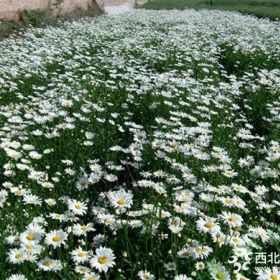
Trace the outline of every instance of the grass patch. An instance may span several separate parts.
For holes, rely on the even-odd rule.
[[[280,12],[280,1],[277,0],[267,1],[238,0],[229,1],[225,0],[171,0],[153,0],[155,1],[150,1],[143,5],[142,8],[151,9],[183,9],[187,8],[202,9],[206,8],[209,9],[215,9],[235,11],[242,12],[242,13],[254,15],[258,17],[266,17],[275,20],[279,18]]]
[[[7,37],[17,29],[18,27],[15,23],[7,22],[0,21],[0,40],[1,38],[5,38]]]
[[[31,25],[34,27],[41,27],[45,25],[45,24],[48,20],[49,16],[47,11],[36,9],[37,10],[24,11],[20,14],[20,18],[24,25]]]

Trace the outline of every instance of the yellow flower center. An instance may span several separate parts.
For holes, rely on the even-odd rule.
[[[113,224],[112,223],[112,221],[108,219],[107,219],[103,222],[107,225]]]
[[[237,219],[234,217],[229,217],[228,220],[230,222],[236,222]]]
[[[227,204],[231,204],[232,202],[232,200],[228,198],[225,200],[226,205]]]
[[[222,272],[218,272],[216,275],[217,280],[218,279],[222,279],[220,280],[224,279],[224,273]]]
[[[81,210],[81,205],[80,204],[76,204],[74,207],[79,210],[80,208]]]
[[[33,249],[33,247],[31,246],[26,246],[26,248],[30,253]]]
[[[272,274],[270,277],[271,280],[278,280],[279,278],[276,274]]]
[[[214,224],[213,222],[209,221],[207,221],[204,225],[205,227],[209,229],[213,228]]]
[[[199,263],[198,266],[198,268],[202,269],[203,267],[204,269],[204,264],[203,263]]]
[[[102,256],[98,258],[98,262],[101,264],[105,264],[109,261],[108,260],[105,256]]]
[[[205,251],[201,248],[197,248],[195,249],[197,253],[203,253]]]
[[[146,280],[150,279],[150,276],[146,274],[145,273],[144,278]]]
[[[33,234],[31,233],[29,233],[26,237],[27,240],[31,241],[35,240],[35,238]]]
[[[179,221],[174,219],[175,220],[172,220],[171,224],[176,226],[179,225]]]
[[[49,261],[45,261],[44,260],[43,265],[49,267],[51,264],[51,262]]]
[[[57,235],[53,237],[52,240],[53,242],[57,242],[61,241],[61,237]]]
[[[80,257],[84,257],[85,255],[85,253],[83,252],[79,252],[78,255]]]
[[[190,256],[189,252],[187,251],[185,251],[185,253],[184,251],[182,255],[186,257]]]
[[[88,226],[84,225],[82,226],[81,227],[82,232],[83,231],[87,231],[88,230]]]
[[[17,253],[15,256],[15,260],[16,259],[18,260],[22,258],[22,254],[21,253]]]
[[[90,276],[86,279],[89,280],[94,280],[96,279],[92,276]]]
[[[239,240],[239,238],[237,237],[233,237],[232,241],[233,239],[233,242],[237,243]]]
[[[125,205],[126,202],[125,199],[119,199],[117,202],[117,204],[121,205]]]

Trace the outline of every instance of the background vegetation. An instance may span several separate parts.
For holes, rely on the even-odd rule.
[[[217,9],[238,11],[246,14],[250,14],[255,15],[259,17],[267,17],[273,20],[280,18],[280,1],[278,0],[262,1],[264,0],[156,0],[152,1],[149,1],[141,7],[148,9],[183,9],[187,8],[202,9],[206,8],[209,9]]]

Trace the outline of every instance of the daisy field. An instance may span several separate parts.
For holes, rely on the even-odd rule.
[[[187,10],[155,11],[142,9],[120,14],[62,23],[60,27],[30,28],[23,32],[20,38],[10,38],[0,42],[0,274],[0,280],[58,279],[69,280],[135,280],[187,280],[191,279],[242,280],[280,280],[280,200],[280,142],[280,22],[225,11]]]

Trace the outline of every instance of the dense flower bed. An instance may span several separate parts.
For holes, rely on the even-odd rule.
[[[280,229],[279,174],[280,161],[279,126],[280,102],[279,98],[280,76],[280,24],[234,13],[213,11],[149,11],[141,10],[120,15],[67,23],[58,28],[29,29],[20,40],[9,39],[0,43],[0,145],[1,149],[0,184],[0,279],[18,280],[35,279],[143,279],[179,279],[280,279],[280,273],[276,263],[256,264],[256,254],[279,254]]]

